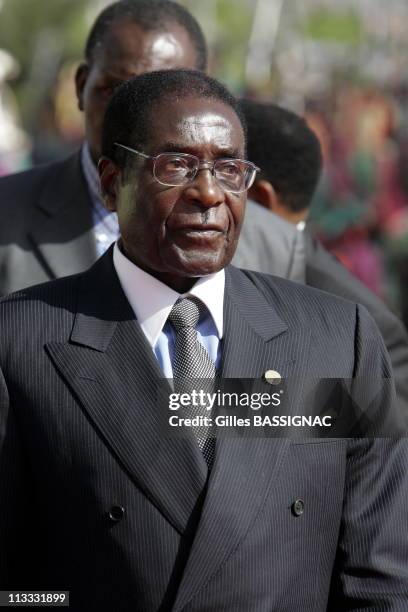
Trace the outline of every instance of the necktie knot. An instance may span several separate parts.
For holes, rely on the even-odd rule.
[[[198,322],[200,318],[201,310],[201,303],[193,297],[188,297],[177,300],[172,309],[168,318],[177,332],[185,328],[196,328]]]

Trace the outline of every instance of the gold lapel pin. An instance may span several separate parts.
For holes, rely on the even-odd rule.
[[[277,385],[281,383],[282,378],[278,371],[272,370],[268,370],[264,373],[263,377],[265,381],[269,384],[273,385]]]

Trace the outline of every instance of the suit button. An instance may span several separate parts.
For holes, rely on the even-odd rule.
[[[297,517],[301,516],[303,514],[304,510],[304,502],[302,499],[298,499],[293,502],[293,503],[291,507],[292,514]]]
[[[115,523],[121,521],[125,513],[125,508],[121,506],[117,505],[113,505],[109,510],[108,512],[108,516],[111,521]]]

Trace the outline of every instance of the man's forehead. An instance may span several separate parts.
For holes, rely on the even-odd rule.
[[[242,127],[238,118],[233,109],[222,102],[209,99],[194,100],[194,108],[189,108],[188,100],[182,102],[174,103],[169,106],[164,103],[157,105],[152,114],[152,134],[155,138],[189,146],[204,144],[215,144],[223,148],[243,149],[245,143]],[[157,123],[157,116],[161,117]]]
[[[237,138],[236,127],[228,118],[210,110],[198,114],[192,114],[188,116],[181,117],[174,125],[176,131],[188,142],[229,142]]]
[[[183,67],[186,63],[186,53],[188,52],[188,67],[194,67],[195,53],[189,36],[185,30],[177,24],[168,24],[164,30],[144,30],[135,22],[119,22],[118,24],[114,24],[106,35],[100,46],[96,55],[96,62],[107,71],[116,72],[120,70],[121,65],[125,65],[127,70],[134,75],[144,72],[160,69]]]
[[[175,123],[178,130],[186,129],[190,129],[191,127],[195,127],[199,128],[204,127],[208,128],[212,127],[231,128],[231,124],[230,120],[216,112],[211,110],[205,110],[200,113],[193,113],[189,115],[183,116]]]

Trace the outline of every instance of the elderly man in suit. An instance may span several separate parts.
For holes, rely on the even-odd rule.
[[[248,100],[241,100],[241,107],[246,120],[248,133],[248,156],[263,170],[257,176],[250,190],[246,213],[237,250],[233,260],[233,265],[265,273],[278,275],[323,290],[364,305],[377,323],[390,356],[400,404],[408,424],[408,334],[402,322],[388,309],[386,305],[357,279],[316,240],[311,236],[306,223],[309,210],[322,168],[322,156],[319,141],[304,120],[292,112],[273,104],[266,104]]]
[[[70,589],[70,609],[77,611],[272,612],[345,610],[406,611],[408,603],[407,444],[403,439],[276,437],[267,432],[214,437],[208,429],[193,424],[180,438],[162,429],[161,397],[167,393],[187,379],[200,377],[215,385],[218,379],[250,379],[266,392],[278,378],[294,380],[286,389],[298,414],[305,415],[316,407],[301,391],[313,378],[351,379],[354,400],[363,397],[369,410],[385,422],[393,411],[393,389],[387,353],[374,323],[363,307],[296,283],[230,267],[242,223],[247,192],[258,168],[246,160],[245,135],[238,103],[221,84],[196,71],[159,71],[142,75],[119,86],[110,103],[105,118],[100,175],[106,207],[117,213],[122,238],[87,272],[26,289],[0,302],[1,411],[0,416],[0,589]]]
[[[108,213],[103,205],[96,166],[101,153],[101,131],[104,114],[113,91],[124,80],[151,70],[182,68],[205,70],[207,62],[206,43],[200,27],[193,17],[182,5],[168,0],[122,0],[109,6],[99,15],[90,31],[85,48],[85,59],[76,72],[76,86],[79,108],[84,114],[86,138],[80,151],[63,160],[0,179],[0,295],[51,279],[83,271],[92,264],[119,236],[116,215]]]

